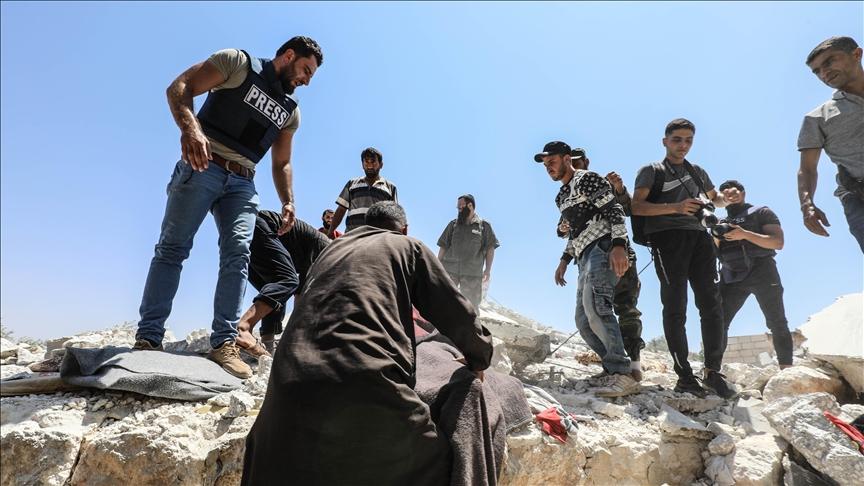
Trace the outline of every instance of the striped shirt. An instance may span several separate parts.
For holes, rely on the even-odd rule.
[[[350,180],[346,184],[335,202],[346,209],[346,232],[365,224],[365,214],[374,203],[382,201],[391,201],[398,202],[396,185],[380,176],[371,186],[364,176]]]

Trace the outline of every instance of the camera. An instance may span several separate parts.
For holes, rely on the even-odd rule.
[[[716,208],[711,202],[702,202],[699,210],[694,215],[705,228],[709,229],[712,236],[719,238],[734,229],[729,223],[720,223],[718,218],[714,212]]]
[[[700,202],[701,206],[697,212],[693,214],[705,228],[711,229],[719,223],[719,219],[714,212],[716,208],[711,202]]]

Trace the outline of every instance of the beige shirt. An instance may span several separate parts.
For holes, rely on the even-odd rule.
[[[210,56],[207,61],[216,67],[226,80],[212,90],[214,91],[239,87],[245,81],[249,67],[249,59],[240,49],[223,49]],[[208,136],[211,146],[211,150],[226,159],[235,162],[249,169],[255,169],[256,164],[252,161],[216,140]],[[299,128],[301,115],[299,105],[289,118],[283,130],[294,132]]]

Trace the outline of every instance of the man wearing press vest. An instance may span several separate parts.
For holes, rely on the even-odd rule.
[[[720,371],[724,349],[724,335],[722,309],[716,278],[716,256],[714,244],[707,230],[718,222],[712,209],[726,205],[722,195],[718,194],[706,172],[701,167],[689,163],[685,158],[692,146],[695,134],[695,124],[685,119],[676,119],[667,124],[662,142],[667,152],[662,162],[647,165],[638,171],[632,203],[634,241],[647,240],[653,250],[655,269],[660,281],[664,334],[674,361],[674,369],[679,378],[674,391],[704,396],[705,391],[696,378],[688,360],[689,350],[685,326],[687,307],[687,287],[689,283],[693,291],[696,305],[699,310],[705,358],[703,385],[723,398],[732,398],[735,394],[729,387]],[[640,221],[644,224],[641,236],[637,230]]]
[[[719,249],[719,258],[721,265],[720,291],[723,304],[724,326],[724,351],[731,322],[750,295],[754,295],[765,317],[767,326],[771,332],[774,347],[780,368],[792,366],[793,343],[785,313],[783,298],[783,288],[774,258],[777,250],[783,249],[784,235],[778,218],[772,210],[765,206],[754,206],[746,203],[744,186],[736,180],[729,180],[718,186],[727,201],[727,217],[721,220],[722,235],[715,239]]]
[[[166,322],[178,287],[183,261],[189,256],[194,236],[209,211],[213,214],[219,234],[220,264],[214,300],[214,313],[210,342],[213,349],[209,357],[229,373],[241,378],[251,377],[252,371],[240,358],[235,340],[248,273],[250,247],[259,200],[253,180],[257,164],[271,147],[273,181],[282,204],[280,235],[291,229],[295,216],[291,161],[292,140],[300,121],[300,113],[292,94],[297,87],[307,85],[323,61],[320,46],[310,38],[299,36],[289,40],[278,49],[274,59],[257,58],[235,48],[218,51],[205,61],[192,66],[174,80],[167,90],[168,104],[181,133],[182,158],[176,165],[167,189],[168,199],[159,239],[144,288],[135,347],[140,350],[161,350]],[[193,97],[208,92],[206,100],[196,117],[193,106]]]

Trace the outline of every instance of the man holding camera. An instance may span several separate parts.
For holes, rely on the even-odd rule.
[[[641,285],[636,267],[636,253],[628,244],[628,256],[630,265],[626,272],[619,280],[615,288],[613,300],[614,311],[618,319],[625,350],[631,361],[631,376],[637,381],[642,381],[640,358],[641,350],[646,346],[641,336],[642,331],[641,312],[637,307]],[[622,206],[625,216],[631,216],[631,196],[619,174],[613,171],[606,175],[606,180],[611,184],[614,191],[616,202]],[[590,162],[584,149],[576,147],[573,151],[574,168],[588,170]],[[558,223],[557,235],[562,238],[569,238],[570,225],[562,216]]]
[[[555,273],[555,283],[560,286],[567,285],[564,276],[568,266],[575,256],[579,267],[577,290],[576,325],[580,334],[591,349],[600,356],[604,372],[609,375],[604,387],[595,392],[598,396],[609,397],[625,396],[639,391],[639,385],[631,375],[630,359],[626,356],[620,328],[613,311],[613,293],[618,280],[625,274],[630,265],[627,253],[628,241],[623,208],[616,201],[612,185],[599,174],[585,170],[581,165],[574,166],[574,156],[578,162],[585,154],[572,150],[565,142],[555,141],[546,144],[541,152],[534,156],[535,161],[543,164],[551,179],[562,184],[554,200],[569,228],[568,244]]]
[[[714,240],[718,245],[721,270],[720,289],[724,319],[724,351],[731,321],[750,295],[754,294],[766,319],[767,327],[771,330],[773,343],[781,369],[792,366],[792,356],[793,344],[786,317],[783,300],[783,288],[774,257],[784,244],[784,236],[778,216],[766,206],[756,207],[746,203],[744,186],[736,180],[730,180],[721,184],[719,188],[727,202],[727,217],[721,220],[722,235]]]
[[[832,98],[805,116],[799,135],[800,166],[798,174],[798,192],[805,226],[812,233],[823,236],[829,236],[823,225],[830,226],[825,215],[813,202],[818,179],[817,166],[822,149],[838,167],[837,181],[839,185],[833,194],[841,200],[850,230],[864,253],[864,69],[862,65],[862,50],[851,37],[832,37],[817,45],[807,57],[806,64],[821,81],[836,90]]]
[[[695,133],[695,124],[685,119],[675,119],[667,125],[662,143],[666,149],[666,156],[662,162],[645,166],[638,172],[632,204],[632,215],[644,217],[644,235],[653,252],[655,267],[661,286],[664,333],[679,378],[674,391],[704,396],[705,391],[696,378],[688,361],[689,351],[685,327],[687,304],[687,284],[690,283],[700,315],[705,359],[703,385],[722,398],[730,398],[734,396],[720,371],[724,347],[723,317],[719,292],[716,282],[716,256],[713,240],[706,230],[718,221],[711,210],[727,205],[722,195],[718,195],[707,173],[700,167],[689,163],[685,158],[692,146]],[[639,237],[636,233],[637,222],[634,218],[634,240]]]

